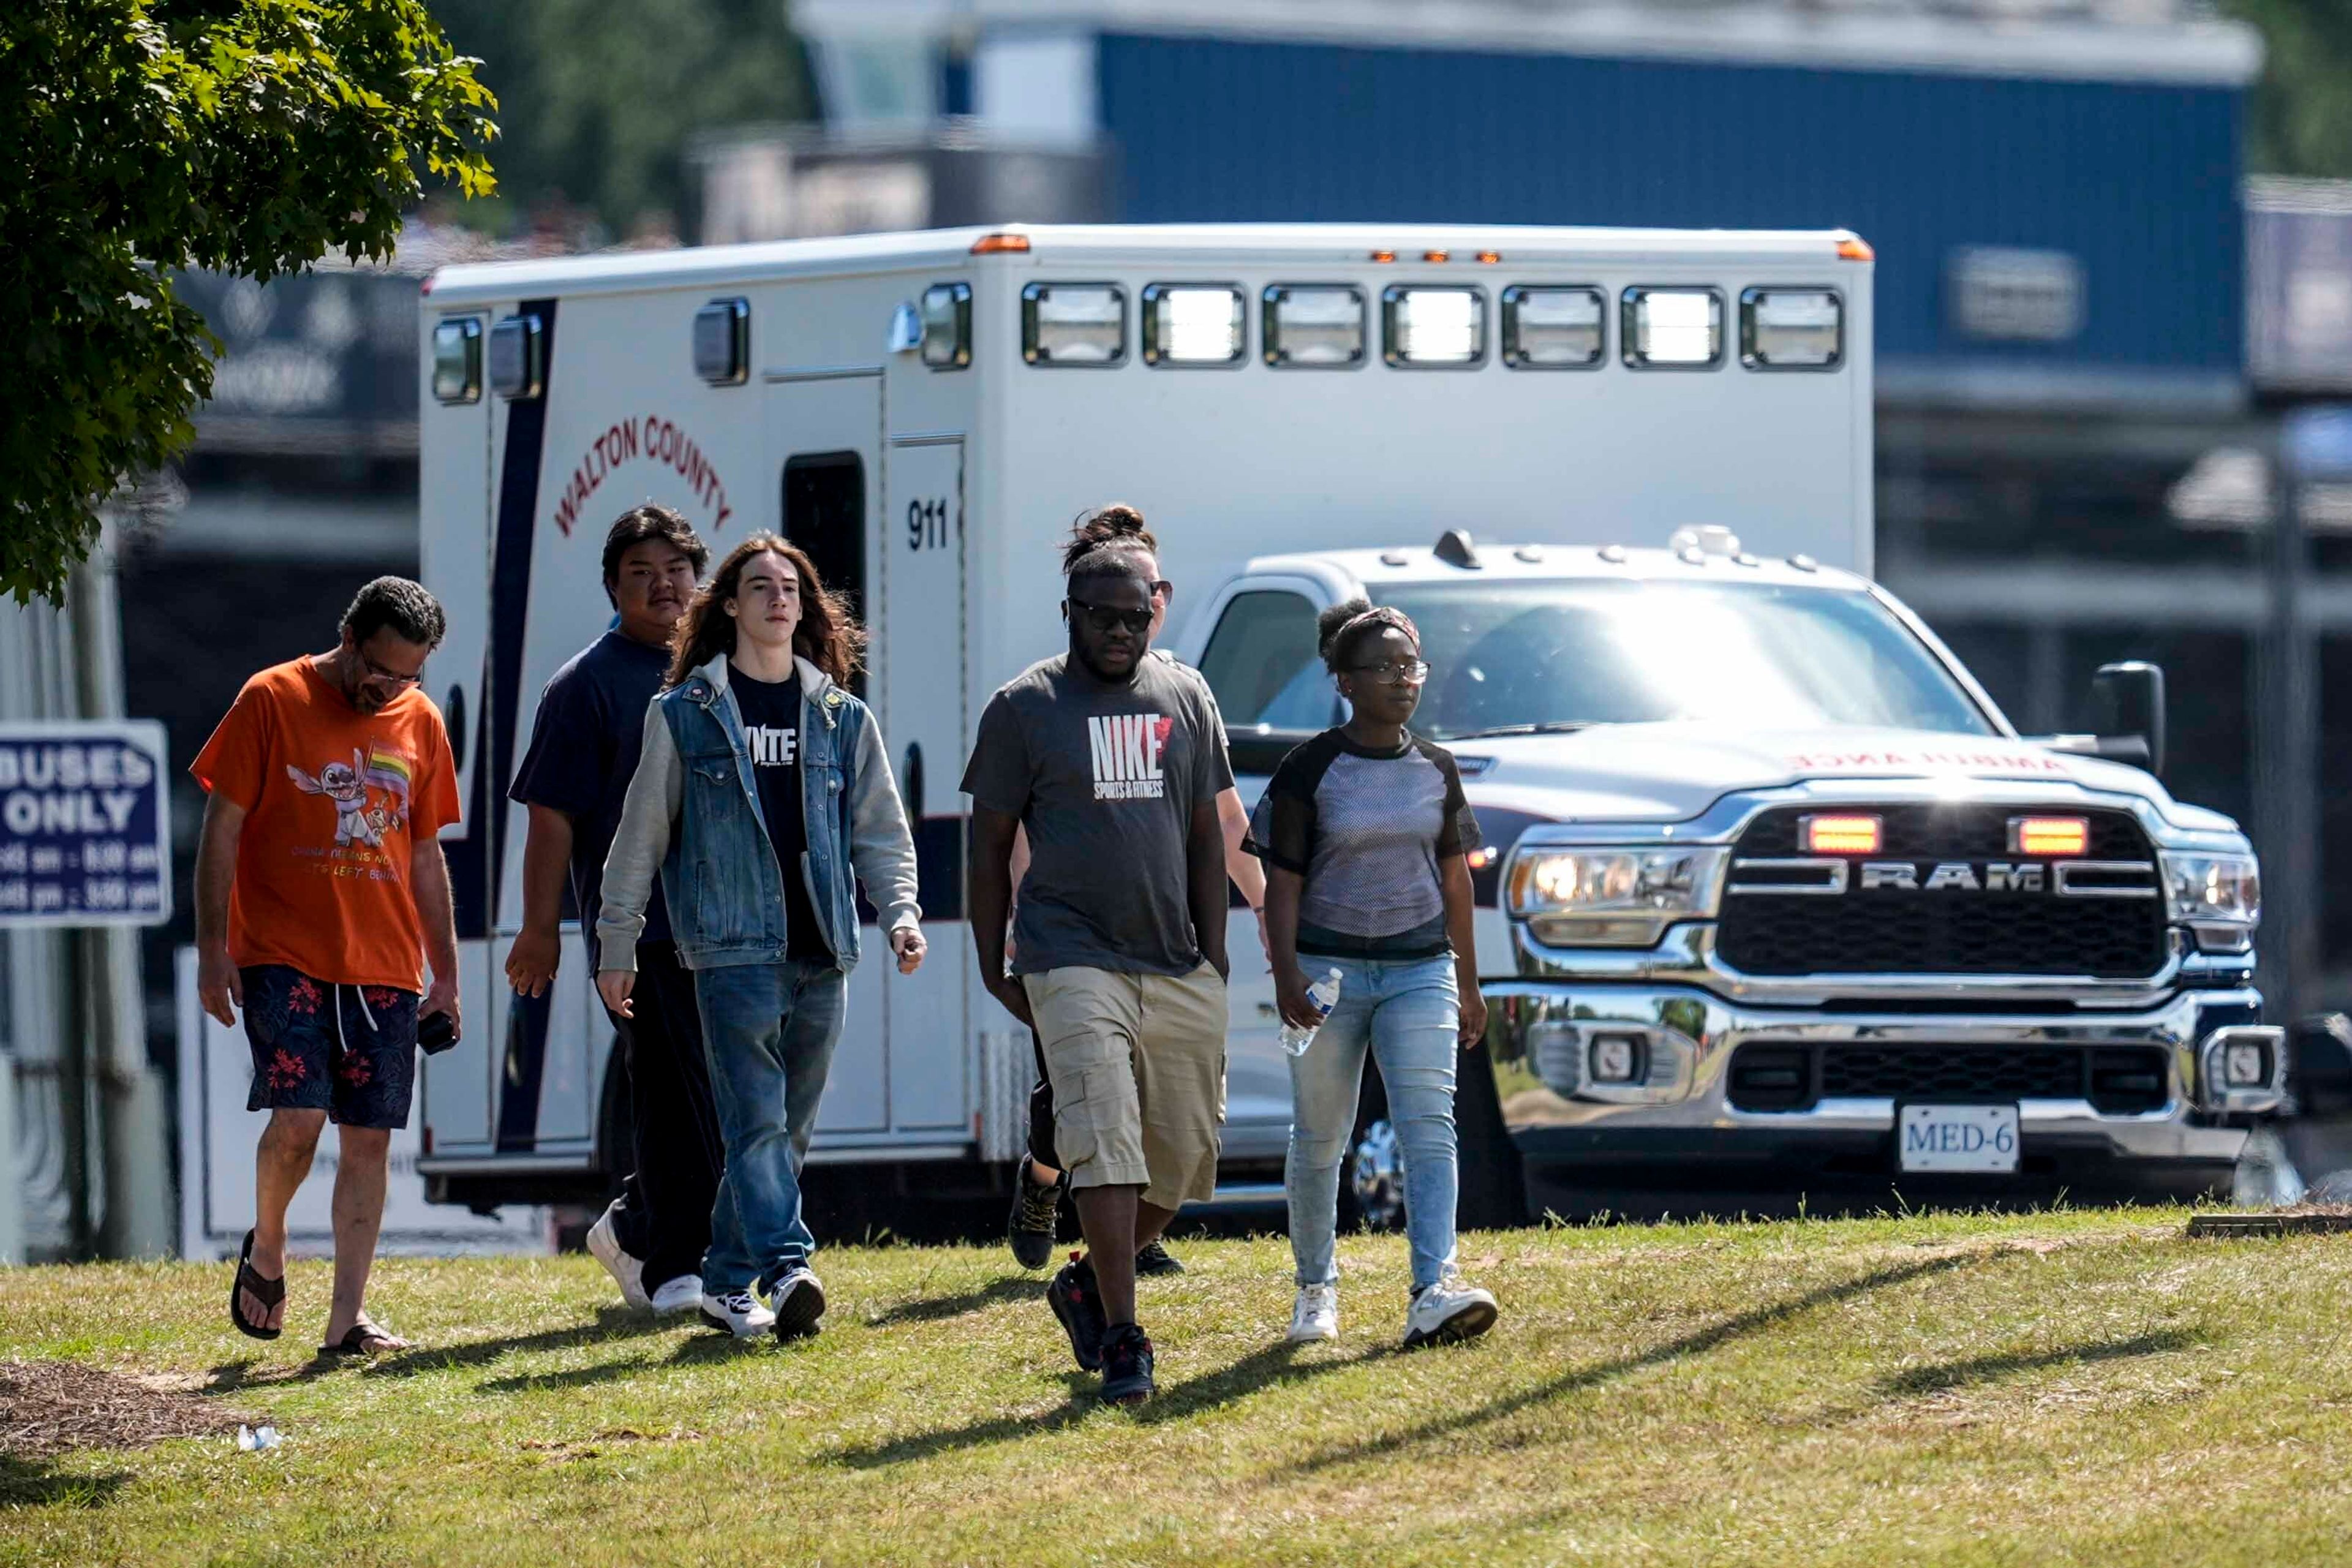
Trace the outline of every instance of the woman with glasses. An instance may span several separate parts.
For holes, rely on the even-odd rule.
[[[1472,886],[1465,858],[1481,841],[1451,753],[1407,731],[1429,672],[1413,623],[1400,611],[1356,600],[1324,612],[1318,626],[1320,654],[1351,710],[1348,721],[1293,750],[1276,771],[1252,820],[1252,844],[1268,866],[1266,915],[1280,1016],[1288,1026],[1317,1030],[1304,1053],[1290,1058],[1295,1108],[1285,1176],[1297,1290],[1288,1339],[1294,1343],[1338,1338],[1336,1207],[1341,1162],[1355,1124],[1365,1053],[1378,1060],[1403,1156],[1412,1293],[1403,1338],[1405,1347],[1475,1338],[1496,1321],[1496,1298],[1462,1279],[1454,1260],[1458,1155],[1453,1106],[1456,1057],[1482,1038],[1487,1012],[1475,983]],[[1339,975],[1337,1005],[1323,1017],[1309,996],[1310,973]]]

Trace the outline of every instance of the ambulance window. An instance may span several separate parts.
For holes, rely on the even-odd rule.
[[[1304,596],[1288,591],[1263,590],[1240,593],[1226,605],[1200,664],[1230,731],[1263,728],[1282,731],[1318,731],[1336,721],[1339,705],[1335,690],[1317,652],[1317,610]]]
[[[786,538],[806,552],[825,586],[845,596],[854,614],[864,619],[865,524],[863,466],[858,453],[844,451],[794,456],[785,463],[782,474],[782,531]],[[853,693],[863,697],[866,678],[862,670],[852,681]]]

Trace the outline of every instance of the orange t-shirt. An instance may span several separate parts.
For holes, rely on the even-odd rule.
[[[303,657],[251,677],[189,770],[203,786],[246,809],[229,915],[229,955],[238,967],[283,963],[321,982],[423,990],[423,931],[410,884],[412,843],[432,838],[459,814],[454,766],[441,714],[421,689],[410,689],[375,715],[362,714]]]

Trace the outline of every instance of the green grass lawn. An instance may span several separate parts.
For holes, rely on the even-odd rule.
[[[366,1364],[311,1367],[329,1282],[322,1264],[296,1266],[286,1339],[256,1346],[226,1323],[226,1267],[121,1266],[0,1272],[0,1358],[62,1358],[185,1385],[282,1428],[282,1448],[247,1455],[224,1436],[0,1463],[0,1563],[2311,1563],[2352,1555],[2352,1237],[2190,1242],[2179,1210],[1490,1233],[1465,1238],[1465,1265],[1504,1302],[1497,1331],[1472,1346],[1399,1354],[1404,1244],[1370,1236],[1342,1242],[1342,1341],[1295,1353],[1279,1343],[1289,1304],[1287,1248],[1279,1239],[1181,1243],[1188,1275],[1144,1284],[1144,1318],[1160,1348],[1160,1398],[1135,1412],[1097,1406],[1029,1277],[995,1249],[830,1249],[818,1258],[834,1304],[822,1338],[791,1347],[732,1342],[624,1311],[588,1258],[385,1263],[376,1310],[425,1349]]]

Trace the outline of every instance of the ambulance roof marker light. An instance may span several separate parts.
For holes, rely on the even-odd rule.
[[[982,236],[970,247],[970,255],[983,255],[1016,253],[1028,253],[1031,249],[1031,238],[1024,233],[1001,231]]]
[[[1396,253],[1391,249],[1375,249],[1370,253],[1369,260],[1376,264],[1391,264],[1396,261]]]
[[[1788,565],[1800,572],[1811,574],[1818,571],[1818,563],[1809,554],[1800,553],[1788,558]]]
[[[1856,236],[1849,236],[1837,241],[1834,253],[1841,259],[1858,262],[1874,261],[1874,250],[1867,242]]]
[[[1444,249],[1432,249],[1423,251],[1422,258],[1424,263],[1434,264],[1443,264],[1450,261],[1452,253]]]
[[[1597,553],[1601,561],[1613,564],[1624,563],[1628,559],[1628,552],[1622,545],[1612,543],[1599,547]]]
[[[1499,264],[1502,260],[1501,253],[1491,249],[1483,249],[1476,254],[1476,260],[1481,264],[1493,265]]]

